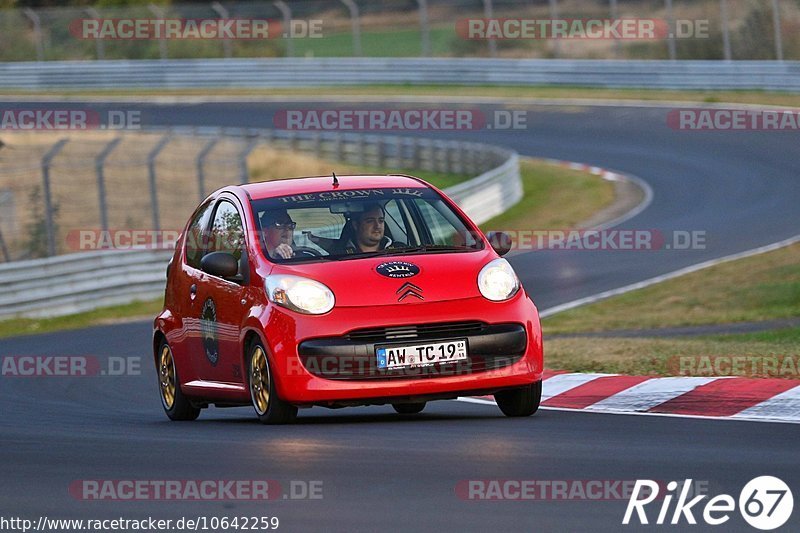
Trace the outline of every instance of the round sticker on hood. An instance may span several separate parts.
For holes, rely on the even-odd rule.
[[[400,261],[383,262],[375,268],[378,274],[391,278],[407,278],[415,276],[420,272],[420,268],[416,265],[408,262]]]

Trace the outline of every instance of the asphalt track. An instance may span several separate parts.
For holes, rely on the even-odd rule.
[[[87,355],[143,358],[142,376],[78,378],[3,378],[0,387],[0,435],[4,459],[0,463],[0,516],[83,518],[265,515],[280,517],[282,529],[351,531],[396,530],[459,530],[614,531],[638,528],[620,526],[627,501],[464,501],[454,491],[460,480],[493,479],[584,480],[704,480],[711,494],[737,494],[748,480],[759,475],[777,475],[800,495],[800,472],[796,452],[798,425],[544,411],[527,420],[506,419],[495,407],[461,402],[433,402],[419,417],[399,417],[388,407],[301,411],[298,425],[279,427],[260,427],[249,409],[206,410],[196,423],[170,424],[161,411],[149,350],[150,323],[132,323],[0,341],[1,355]],[[703,250],[535,252],[514,256],[513,264],[541,309],[667,273],[686,266],[785,239],[800,232],[800,183],[797,178],[797,133],[719,132],[679,132],[666,127],[666,109],[629,106],[529,106],[529,125],[526,130],[428,133],[439,138],[479,139],[514,148],[522,154],[585,162],[636,175],[649,182],[655,195],[651,205],[622,228],[705,231],[708,245]],[[266,479],[278,480],[287,492],[292,479],[323,482],[322,500],[247,502],[82,501],[68,494],[70,482],[85,479]],[[178,105],[124,105],[143,110],[143,124],[269,127],[277,104],[210,103]],[[751,530],[735,512],[724,530]],[[799,515],[796,511],[787,527],[797,529]],[[279,107],[312,107],[301,102]],[[51,104],[62,109],[82,104]]]

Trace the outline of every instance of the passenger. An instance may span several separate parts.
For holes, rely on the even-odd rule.
[[[264,232],[264,238],[268,254],[273,259],[291,259],[295,254],[293,239],[293,235],[296,224],[291,218],[286,210],[282,209],[267,211],[261,216],[262,228]]]

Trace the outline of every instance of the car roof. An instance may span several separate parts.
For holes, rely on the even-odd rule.
[[[302,194],[336,190],[352,190],[368,188],[389,188],[398,187],[411,188],[430,187],[427,183],[415,177],[397,174],[399,175],[349,175],[337,176],[338,186],[334,188],[332,175],[313,177],[291,178],[246,184],[241,186],[253,200],[297,194]]]

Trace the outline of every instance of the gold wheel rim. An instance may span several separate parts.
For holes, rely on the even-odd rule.
[[[161,395],[163,404],[168,410],[172,408],[174,404],[176,391],[175,376],[175,370],[174,361],[169,346],[166,345],[162,347],[160,357],[159,374]]]
[[[269,370],[266,355],[262,347],[258,346],[253,350],[251,357],[251,365],[250,382],[251,396],[255,409],[259,415],[265,414],[268,408],[270,399],[269,380]]]

